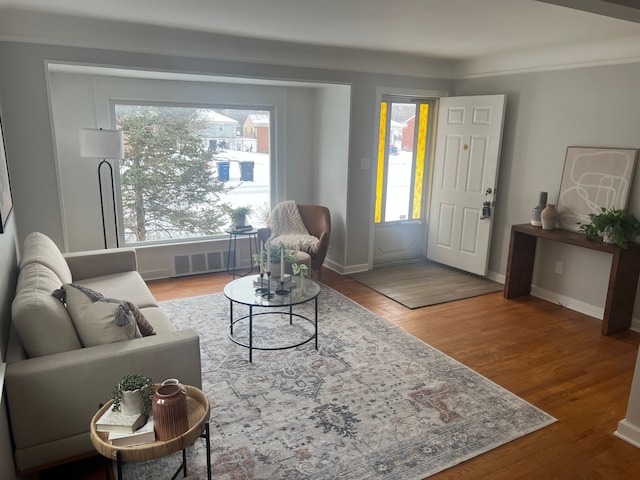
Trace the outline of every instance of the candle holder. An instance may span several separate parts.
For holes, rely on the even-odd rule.
[[[272,298],[276,295],[275,294],[271,292],[270,286],[271,278],[271,271],[267,271],[267,288],[263,290],[262,297],[265,298]]]
[[[255,292],[260,294],[267,293],[268,291],[268,289],[264,287],[264,272],[263,272],[259,274],[260,282],[260,287],[255,289]]]
[[[284,288],[285,282],[285,278],[286,277],[282,276],[279,282],[279,289],[275,291],[276,294],[281,295],[285,295],[289,294],[290,290]]]

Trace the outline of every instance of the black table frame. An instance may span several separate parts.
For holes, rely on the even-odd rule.
[[[238,345],[249,349],[249,362],[252,363],[253,354],[253,350],[260,350],[267,351],[291,349],[305,344],[315,339],[315,349],[318,350],[318,298],[320,291],[314,295],[299,301],[284,302],[271,305],[246,303],[232,298],[224,292],[230,302],[230,316],[228,332],[229,339]],[[313,333],[307,338],[298,343],[283,346],[275,347],[262,346],[258,347],[253,345],[253,323],[254,317],[263,315],[289,315],[289,324],[293,326],[293,318],[296,317],[309,322],[313,327]],[[246,343],[234,337],[233,332],[233,328],[235,324],[245,319],[249,319],[249,342]],[[300,314],[293,313],[293,306],[307,303],[314,299],[314,320]],[[234,320],[234,303],[248,306],[250,313]],[[281,297],[284,301],[284,297],[270,290],[266,293],[261,293],[257,291],[262,289],[256,289],[256,295],[261,296],[269,295]],[[269,311],[254,313],[254,308],[260,308],[269,309]],[[288,307],[288,311],[281,311],[283,307]],[[277,284],[274,281],[274,288]],[[274,311],[272,309],[281,309]],[[305,281],[313,281],[308,279]]]
[[[250,274],[253,270],[253,247],[254,245],[256,253],[259,253],[257,236],[258,230],[254,228],[247,230],[241,230],[229,229],[225,232],[229,234],[228,248],[228,252],[226,264],[226,271],[233,275],[233,279],[237,276],[245,276]],[[239,236],[248,236],[249,241],[250,263],[250,267],[245,273],[236,273],[237,237]],[[233,256],[232,266],[230,269],[230,261]],[[253,245],[252,244],[252,236],[253,238]]]

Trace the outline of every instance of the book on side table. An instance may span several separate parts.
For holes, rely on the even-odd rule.
[[[119,411],[113,411],[110,407],[96,422],[96,430],[103,432],[132,433],[139,429],[145,423],[147,417],[140,414],[134,415],[127,415],[123,414]]]
[[[109,432],[109,440],[113,446],[131,446],[155,442],[155,436],[153,416],[149,416],[147,423],[132,433],[123,433]]]

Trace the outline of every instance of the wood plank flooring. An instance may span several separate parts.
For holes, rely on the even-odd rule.
[[[640,450],[613,436],[619,420],[624,419],[640,338],[640,334],[628,331],[607,338],[600,335],[601,321],[529,296],[508,301],[497,293],[414,310],[410,310],[355,281],[324,269],[321,277],[324,283],[516,394],[558,419],[554,424],[431,477],[435,480],[454,479],[640,479]],[[230,279],[229,274],[213,274],[186,278],[148,282],[157,301],[219,292]],[[103,479],[102,463],[94,459],[43,472],[40,478]]]

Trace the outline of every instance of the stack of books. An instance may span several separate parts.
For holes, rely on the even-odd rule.
[[[154,424],[152,415],[148,417],[141,415],[125,415],[118,411],[113,411],[110,407],[96,422],[96,431],[109,433],[109,440],[113,445],[120,446],[131,446],[155,442],[155,437]]]

